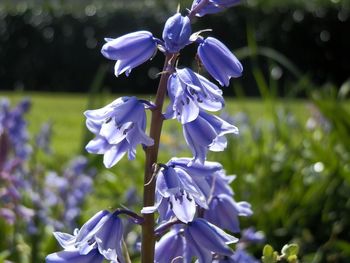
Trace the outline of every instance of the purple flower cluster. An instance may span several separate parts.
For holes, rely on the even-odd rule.
[[[25,187],[25,182],[24,178],[26,174],[24,167],[24,163],[29,157],[32,151],[32,149],[29,143],[29,136],[27,128],[27,124],[24,118],[24,114],[29,110],[30,106],[29,100],[24,100],[11,110],[9,101],[3,98],[0,102],[0,206],[0,217],[4,219],[9,224],[14,224],[19,217],[26,222],[30,221],[34,214],[33,210],[24,205],[22,201],[23,197],[23,190]]]
[[[197,56],[211,77],[217,81],[220,86],[228,86],[230,79],[241,76],[243,69],[241,64],[231,51],[218,39],[211,37],[204,38],[200,32],[192,33],[191,24],[193,17],[220,12],[225,8],[238,4],[238,0],[233,1],[195,0],[188,15],[175,14],[166,21],[161,39],[154,37],[152,33],[147,31],[134,32],[114,39],[108,38],[102,48],[102,54],[107,58],[115,61],[115,76],[124,73],[128,76],[132,69],[155,56],[157,49],[164,54],[167,62],[162,73],[160,88],[168,95],[170,102],[160,121],[175,119],[182,125],[184,138],[193,155],[193,158],[173,158],[165,164],[152,163],[153,176],[150,182],[155,184],[155,201],[153,205],[143,207],[141,214],[159,213],[158,224],[153,234],[161,238],[156,242],[155,261],[159,263],[180,262],[191,262],[194,257],[199,263],[220,262],[246,262],[247,256],[239,250],[233,251],[229,245],[238,242],[237,238],[225,232],[240,233],[239,217],[252,215],[251,205],[244,201],[236,201],[230,185],[234,178],[226,175],[220,163],[207,161],[207,151],[223,151],[227,145],[226,134],[238,134],[238,128],[212,113],[224,108],[223,92],[217,85],[189,68],[178,67],[177,60],[182,49],[191,44],[197,44]],[[135,158],[137,145],[141,144],[146,150],[157,146],[157,139],[146,136],[146,109],[156,111],[162,108],[157,99],[155,104],[132,97],[121,97],[101,109],[85,111],[87,128],[96,136],[86,145],[86,150],[91,153],[104,155],[103,164],[108,168],[112,167],[127,153],[129,161]],[[47,262],[102,262],[104,259],[111,262],[124,262],[121,246],[123,239],[122,225],[117,212],[102,211],[94,216],[79,230],[75,231],[74,235],[55,233],[56,238],[64,250],[47,256]]]
[[[42,221],[45,221],[49,224],[53,225],[55,229],[72,228],[76,228],[76,222],[81,213],[81,207],[87,196],[93,190],[93,179],[96,173],[95,169],[89,168],[88,165],[88,160],[82,156],[78,156],[72,160],[62,174],[60,175],[55,172],[51,172],[47,173],[44,183],[44,188],[42,193],[33,193],[33,198],[37,206],[41,208]],[[53,209],[55,212],[55,217],[59,217],[54,219],[54,215],[51,214]]]

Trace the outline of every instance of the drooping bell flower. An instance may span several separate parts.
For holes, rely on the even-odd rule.
[[[188,252],[188,245],[186,244],[186,240],[183,234],[183,229],[174,228],[164,235],[161,238],[155,245],[155,263],[166,263],[179,261],[180,262],[191,262],[191,256]]]
[[[104,259],[110,260],[112,262],[117,262],[124,263],[124,258],[122,252],[123,226],[121,220],[118,216],[117,212],[111,213],[106,210],[104,210],[97,213],[84,224],[80,230],[76,229],[73,235],[67,234],[68,233],[55,232],[54,235],[64,250],[50,255],[46,258],[47,262],[100,262]]]
[[[196,16],[201,17],[207,14],[212,14],[217,13],[222,11],[226,8],[228,8],[238,4],[242,1],[240,0],[209,0],[208,3],[195,14]],[[191,10],[192,10],[203,0],[194,0],[192,4]]]
[[[172,53],[176,53],[178,52],[189,43],[189,39],[191,35],[191,25],[190,20],[187,16],[183,16],[179,13],[177,13],[171,17],[166,21],[163,32],[162,36],[165,43],[165,48],[167,52]]]
[[[234,243],[238,242],[238,239],[226,233],[222,230],[214,225],[201,218],[197,218],[189,223],[187,227],[184,232],[185,237],[189,248],[192,254],[198,258],[199,263],[212,263],[212,253],[216,253],[220,255],[231,256],[233,252],[228,245]]]
[[[116,164],[125,154],[127,151],[129,160],[134,160],[136,153],[136,145],[141,144],[148,146],[153,145],[153,140],[145,134],[146,122],[145,104],[135,97],[123,97],[116,100],[104,107],[96,110],[91,110],[85,111],[84,115],[87,117],[86,124],[88,129],[97,136],[87,144],[86,149],[89,153],[102,154],[104,155],[104,165],[109,168]]]
[[[230,78],[232,77],[236,78],[241,76],[243,71],[242,65],[239,61],[234,55],[223,43],[213,37],[209,37],[204,40],[200,38],[197,39],[200,43],[197,50],[197,53],[200,59],[204,66],[211,76],[219,82],[221,86],[228,86]]]
[[[220,194],[220,195],[213,197],[209,205],[209,209],[204,212],[204,218],[210,222],[223,229],[228,230],[231,232],[236,233],[240,232],[239,221],[238,216],[251,216],[253,213],[251,209],[251,205],[244,201],[240,202],[236,202],[232,197],[225,194]]]
[[[136,32],[130,33],[117,38],[116,39],[106,38],[107,43],[104,44],[101,51],[104,56],[109,59],[117,61],[115,65],[115,75],[118,76],[124,72],[128,76],[133,68],[138,66],[151,58],[155,53],[157,49],[157,39],[154,38],[151,32],[145,31],[138,31]]]
[[[197,161],[203,164],[206,158],[207,150],[216,151],[223,151],[227,145],[227,141],[224,135],[231,133],[238,134],[238,128],[228,123],[215,115],[211,115],[205,112],[200,111],[199,115],[194,121],[187,123],[183,125],[183,131],[185,139],[192,152],[194,157],[193,162]]]
[[[110,215],[101,228],[96,232],[95,237],[99,251],[104,257],[106,259],[112,262],[116,262],[123,263],[125,262],[122,250],[123,231],[123,227],[121,219],[114,213]]]
[[[222,165],[216,162],[212,162],[206,161],[202,164],[198,163],[193,163],[192,162],[191,158],[173,158],[166,164],[169,166],[176,167],[177,170],[182,170],[188,174],[189,174],[203,194],[208,201],[215,190],[215,185],[212,185],[212,181],[216,181],[216,177],[219,177],[219,174],[224,173]],[[188,165],[192,163],[192,165],[190,166]],[[213,177],[215,179],[209,179]],[[228,186],[230,190],[231,188]]]
[[[214,84],[205,78],[188,68],[178,69],[169,76],[167,90],[171,102],[167,109],[165,116],[167,118],[177,118],[182,124],[190,122],[196,119],[199,113],[199,109],[211,111],[216,111],[221,110],[224,105],[224,100],[222,96],[222,91]]]
[[[141,212],[144,213],[151,213],[158,209],[158,211],[162,220],[168,220],[169,208],[175,216],[181,221],[185,223],[192,221],[196,212],[196,206],[198,205],[204,208],[208,208],[205,197],[191,176],[181,169],[176,169],[178,168],[169,166],[161,169],[157,176],[156,187],[156,205],[149,207],[144,207]]]

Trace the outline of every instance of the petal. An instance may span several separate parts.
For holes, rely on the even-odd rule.
[[[100,136],[97,136],[87,144],[85,148],[88,151],[86,152],[97,154],[103,154],[110,149],[111,145],[106,141],[106,139]]]
[[[63,251],[51,254],[46,257],[46,263],[72,263],[70,262],[79,263],[100,263],[104,260],[103,256],[99,254],[97,249],[93,249],[89,254],[85,255],[81,255],[80,256],[79,251]]]
[[[218,40],[211,37],[207,37],[198,47],[198,54],[202,62],[209,73],[223,86],[228,86],[230,77],[237,77],[241,76],[243,69],[242,65],[238,60],[224,44]]]
[[[75,246],[74,245],[76,237],[72,235],[66,233],[58,232],[53,232],[53,234],[56,239],[63,249],[67,250],[71,248],[74,248],[75,250]]]
[[[222,230],[209,223],[205,219],[197,218],[192,222],[188,228],[189,232],[193,238],[197,243],[210,251],[218,253],[224,255],[232,255],[232,250],[226,245],[228,237],[227,234],[224,235]],[[236,239],[231,242],[238,241],[238,239]]]
[[[95,236],[97,244],[99,251],[105,258],[105,259],[117,262],[124,263],[124,258],[122,252],[122,250],[123,228],[122,222],[120,218],[114,214],[112,214],[96,234]]]
[[[198,263],[211,263],[212,261],[212,255],[211,251],[197,243],[197,239],[194,238],[189,231],[189,227],[188,226],[184,233],[187,243],[189,249],[191,254],[193,254],[198,257]]]
[[[133,124],[132,122],[128,122],[124,123],[120,126],[117,126],[113,119],[112,120],[106,123],[105,123],[101,126],[100,135],[104,137],[108,142],[110,144],[117,144],[119,143],[126,138],[127,134],[125,131],[129,129]]]
[[[152,33],[147,31],[139,31],[130,33],[117,38],[109,41],[103,46],[101,51],[104,56],[109,59],[114,60],[119,60],[126,59],[137,56],[140,52],[142,50],[147,46],[151,44],[155,49],[156,45]]]
[[[127,140],[125,140],[120,143],[116,145],[111,146],[104,154],[103,162],[106,168],[110,168],[116,164],[125,154],[128,151],[129,145],[126,141]]]
[[[106,210],[103,210],[97,213],[84,224],[79,231],[76,237],[76,244],[78,244],[89,241],[96,232],[104,223],[108,218],[110,216],[110,212]]]
[[[196,205],[194,199],[186,196],[176,197],[174,195],[170,196],[170,201],[172,204],[172,209],[177,218],[181,221],[185,223],[191,222],[193,219],[195,215],[196,211]]]
[[[178,234],[178,231],[173,229],[164,235],[162,237],[156,244],[155,251],[155,262],[158,263],[167,263],[174,262],[174,263],[178,261],[181,262],[185,262],[182,260],[178,260],[172,261],[176,258],[179,258],[184,257],[185,251],[184,252],[185,244],[186,246],[184,237],[180,234]]]

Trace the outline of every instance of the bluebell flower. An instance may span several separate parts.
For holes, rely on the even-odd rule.
[[[264,242],[265,240],[265,236],[263,232],[261,231],[257,231],[252,227],[248,227],[250,228],[245,229],[242,231],[242,235],[240,241],[246,244],[259,244]]]
[[[136,32],[130,33],[114,39],[108,38],[104,40],[108,41],[103,46],[101,51],[104,56],[109,59],[117,61],[115,65],[115,75],[118,76],[124,72],[128,76],[132,69],[138,66],[151,58],[155,53],[157,49],[157,40],[153,36],[151,32],[145,31],[138,31]]]
[[[201,17],[207,14],[212,14],[217,13],[222,11],[226,8],[239,4],[242,1],[240,0],[209,0],[207,4],[197,12],[196,11],[196,16]],[[194,0],[192,4],[191,10],[192,10],[203,0]]]
[[[125,154],[127,151],[129,160],[134,160],[136,153],[136,145],[141,144],[148,146],[153,145],[153,140],[145,134],[146,124],[146,118],[145,107],[143,103],[135,97],[123,97],[116,100],[104,107],[96,110],[89,110],[84,113],[87,118],[86,123],[88,129],[97,136],[87,144],[86,149],[89,153],[102,154],[104,155],[104,165],[109,168],[116,164]]]
[[[169,98],[171,102],[167,109],[165,116],[167,118],[177,118],[183,124],[195,120],[199,113],[199,109],[213,111],[217,111],[222,109],[224,105],[224,100],[222,96],[222,91],[214,84],[205,78],[188,68],[178,69],[169,77],[167,86]]]
[[[72,250],[62,251],[48,255],[46,258],[46,263],[73,263],[71,262],[78,263],[102,263],[104,259],[104,258],[99,252],[96,248],[92,250],[87,254],[85,255],[80,254],[78,250]]]
[[[155,263],[184,262],[188,263],[192,261],[191,260],[192,255],[189,253],[187,244],[183,233],[183,229],[179,228],[174,228],[164,235],[161,238],[156,244],[155,249]]]
[[[110,218],[112,214],[108,211],[106,210],[102,210],[97,213],[84,224],[76,234],[74,243],[74,247],[78,248],[80,253],[83,254],[87,254],[93,249],[97,247],[95,236],[98,231],[102,228],[106,221]],[[59,235],[55,235],[56,239]],[[63,248],[68,249],[68,246]],[[61,244],[60,240],[59,243]]]
[[[206,69],[210,74],[214,78],[219,82],[221,86],[229,86],[229,79],[232,77],[236,78],[241,76],[243,69],[242,65],[239,61],[234,55],[223,43],[213,37],[209,37],[204,40],[200,38],[198,39],[200,43],[198,47],[197,53],[201,61]]]
[[[162,36],[165,43],[165,48],[167,52],[172,53],[176,53],[180,51],[183,47],[189,43],[189,39],[191,35],[191,25],[190,20],[187,16],[183,16],[179,13],[177,13],[171,17],[166,21],[163,32]]]
[[[4,136],[8,137],[9,150],[13,151],[16,157],[23,160],[27,159],[31,153],[32,149],[28,142],[29,140],[29,136],[27,128],[27,123],[24,118],[24,114],[25,114],[29,111],[31,104],[29,100],[27,99],[22,100],[17,106],[12,109],[10,107],[10,102],[6,99],[0,99],[0,137]],[[0,157],[0,159],[4,157]]]
[[[100,229],[96,232],[95,237],[99,251],[107,260],[111,260],[113,262],[117,262],[121,263],[125,262],[122,251],[123,229],[123,225],[121,220],[116,214],[111,214]]]
[[[192,221],[196,212],[196,205],[206,208],[208,208],[205,197],[190,175],[184,170],[169,166],[161,169],[157,176],[156,187],[156,205],[149,207],[142,208],[142,213],[151,213],[158,209],[161,220],[167,220],[169,216],[171,216],[169,208],[179,220],[185,223]]]
[[[212,224],[201,218],[197,218],[188,225],[184,232],[185,237],[191,254],[195,255],[198,259],[199,263],[212,263],[212,252],[220,255],[232,256],[233,252],[228,245],[234,243],[238,242],[238,239],[226,233],[219,228]]]
[[[206,161],[202,164],[195,162],[193,164],[191,158],[172,158],[166,165],[174,167],[178,170],[181,170],[186,173],[190,175],[193,180],[208,201],[210,199],[213,193],[215,187],[212,184],[212,177],[217,177],[218,174],[224,173],[222,165],[216,162],[212,162]],[[217,180],[213,179],[215,183],[215,181]]]
[[[55,225],[55,229],[70,228],[76,228],[76,219],[81,213],[81,206],[88,194],[92,191],[93,185],[93,178],[96,173],[95,169],[88,168],[88,159],[82,156],[78,156],[74,158],[64,170],[62,175],[60,175],[55,172],[50,172],[46,174],[44,185],[43,195],[35,197],[35,205],[41,209],[41,220],[50,224]],[[60,220],[53,220],[48,215],[49,211],[53,209],[60,214]]]
[[[240,232],[239,221],[238,216],[251,216],[253,213],[251,209],[251,205],[248,203],[243,201],[241,202],[236,202],[231,196],[224,194],[219,195],[212,198],[209,204],[209,209],[204,211],[204,218],[210,222],[223,229],[228,230],[231,232],[236,233]]]
[[[52,254],[47,257],[47,262],[62,262],[60,261],[54,261],[60,258],[63,260],[80,260],[83,262],[90,262],[87,260],[92,260],[91,262],[99,262],[105,259],[115,262],[124,263],[122,252],[123,226],[121,220],[116,213],[111,213],[106,210],[104,210],[97,213],[82,226],[80,230],[76,229],[73,235],[65,233],[57,232],[53,233],[55,237],[64,250],[60,252]],[[71,261],[61,261],[64,262],[73,262]],[[81,262],[79,261],[73,261],[76,262]]]
[[[190,262],[193,257],[197,258],[199,263],[211,263],[213,259],[213,255],[216,254],[222,256],[232,256],[233,252],[228,245],[237,242],[238,239],[226,233],[216,226],[201,218],[196,218],[185,226],[176,225],[156,243],[155,260],[156,263],[181,262]]]
[[[184,124],[183,125],[183,131],[185,139],[192,152],[194,156],[193,162],[199,161],[200,163],[204,163],[206,156],[208,150],[215,151],[223,151],[227,145],[227,141],[224,135],[231,133],[238,134],[238,129],[234,126],[228,123],[215,115],[211,115],[205,112],[200,111],[198,117],[194,121]]]

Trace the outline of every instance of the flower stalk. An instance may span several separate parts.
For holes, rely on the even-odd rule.
[[[155,100],[155,106],[152,111],[150,131],[150,137],[154,140],[154,144],[145,148],[146,160],[145,167],[144,182],[143,207],[151,206],[154,204],[155,196],[155,182],[153,175],[154,164],[157,163],[160,138],[163,121],[164,120],[162,110],[167,88],[167,82],[170,75],[170,70],[175,64],[177,55],[172,54],[168,54],[165,59],[163,70],[161,75]],[[142,225],[142,238],[141,263],[154,262],[155,235],[154,234],[154,213],[144,215],[144,222]]]

